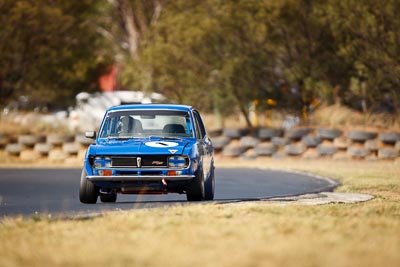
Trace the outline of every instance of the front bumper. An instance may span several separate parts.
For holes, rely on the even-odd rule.
[[[153,175],[142,175],[138,176],[138,175],[133,176],[127,175],[123,175],[101,176],[96,175],[92,176],[86,176],[86,177],[89,181],[96,182],[102,182],[100,181],[107,182],[107,181],[114,182],[119,182],[140,181],[160,181],[160,182],[164,179],[167,181],[187,181],[192,179],[195,178],[195,175],[185,175],[169,176],[161,175],[157,176]]]

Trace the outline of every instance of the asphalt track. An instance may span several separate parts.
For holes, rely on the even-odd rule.
[[[94,205],[80,204],[78,196],[81,169],[23,169],[0,169],[0,217],[20,215],[26,216],[43,215],[69,216],[95,213],[103,211],[124,210],[135,208],[159,207],[171,205],[187,205],[186,196],[177,194],[159,195],[118,195],[117,203],[106,204],[100,203]],[[218,168],[216,172],[216,183],[215,202],[224,203],[246,201],[254,201],[276,197],[291,196],[333,190],[336,184],[330,180],[318,178],[311,175],[271,170],[255,169]]]

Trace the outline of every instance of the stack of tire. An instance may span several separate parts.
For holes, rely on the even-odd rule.
[[[380,144],[377,155],[379,159],[394,159],[400,156],[400,133],[392,132],[388,132],[390,133],[381,133],[378,135],[378,139],[380,143]]]
[[[343,133],[341,130],[337,129],[320,128],[318,129],[317,130],[317,136],[320,138],[321,142],[316,148],[316,149],[318,153],[319,157],[334,157],[338,158],[338,154],[340,157],[341,152],[345,152],[346,148],[346,143],[344,139],[342,137]]]
[[[348,159],[393,159],[399,157],[400,145],[400,133],[377,133],[361,131],[351,131],[346,134],[341,130],[337,129],[321,128],[316,129],[306,128],[296,128],[285,130],[278,128],[261,128],[256,130],[240,129],[226,129],[219,131],[213,133],[212,139],[216,154],[219,154],[225,157],[239,157],[245,159],[252,159],[260,157],[282,158],[285,157],[300,157],[308,159],[319,158]]]
[[[350,131],[346,133],[338,129],[320,128],[316,129],[306,128],[296,128],[285,130],[278,128],[261,128],[257,129],[227,129],[210,132],[216,154],[229,158],[253,159],[266,157],[271,158],[300,157],[308,159],[321,158],[346,159],[365,159],[369,160],[380,159],[397,159],[400,155],[400,132],[389,132],[379,133],[364,131]],[[70,160],[83,159],[87,146],[94,141],[81,134],[76,135],[60,134],[39,135],[25,134],[20,136],[0,135],[0,150],[4,151],[7,156],[19,159],[23,161],[33,161],[39,159],[44,159],[54,162],[66,162]]]
[[[27,134],[25,135],[20,135],[16,137],[8,136],[0,136],[0,149],[4,149],[7,155],[18,158],[24,161],[33,161],[39,159],[45,158],[51,161],[58,162],[64,162],[69,159],[75,159],[84,155],[86,148],[93,141],[80,134],[76,135],[61,134],[37,135]]]
[[[278,128],[262,128],[253,131],[242,129],[226,129],[222,131],[222,136],[220,136],[213,138],[213,142],[216,152],[221,151],[223,156],[228,157],[240,157],[246,159],[251,159],[259,157],[266,157],[281,158],[287,156],[299,156],[304,153],[307,147],[301,142],[302,138],[312,131],[310,128],[304,128],[294,129],[286,132],[282,129]]]
[[[285,154],[288,156],[294,157],[295,156],[302,156],[306,151],[309,147],[314,147],[319,143],[319,139],[313,136],[308,135],[312,132],[312,128],[295,128],[294,129],[290,129],[286,131],[285,132],[285,136],[288,143],[284,146]]]

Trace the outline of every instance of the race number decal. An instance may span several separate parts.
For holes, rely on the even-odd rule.
[[[175,147],[179,145],[179,144],[175,142],[160,141],[156,141],[154,142],[146,142],[145,145],[151,147],[160,148],[164,148]]]

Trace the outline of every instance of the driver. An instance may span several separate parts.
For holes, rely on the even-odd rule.
[[[134,124],[133,120],[134,120],[132,117],[128,116],[122,116],[119,123],[119,134],[126,135],[132,133],[133,124]]]

